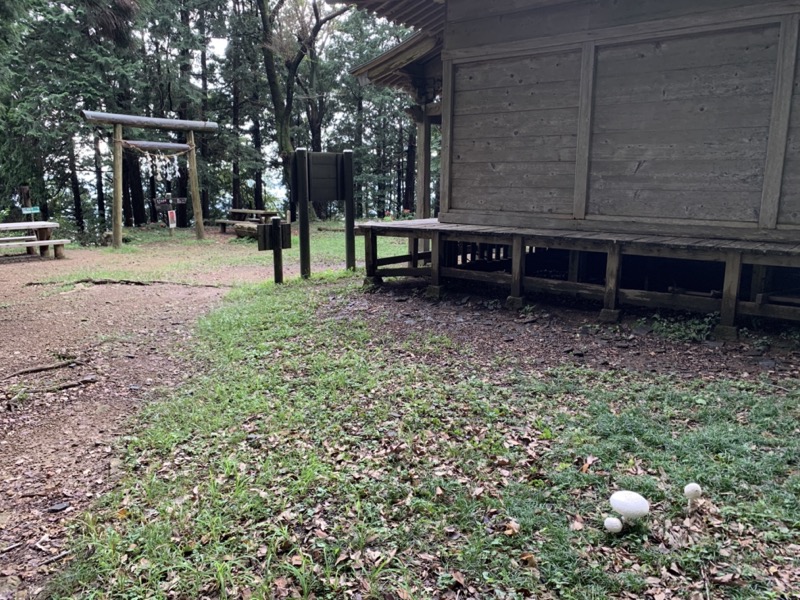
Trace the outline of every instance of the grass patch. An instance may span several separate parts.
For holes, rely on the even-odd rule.
[[[231,292],[224,307],[200,322],[195,351],[207,368],[170,397],[145,409],[139,433],[128,442],[128,480],[76,525],[76,560],[49,590],[51,598],[347,598],[570,598],[651,597],[669,590],[683,598],[708,589],[714,598],[779,598],[783,587],[796,585],[800,505],[798,395],[796,383],[680,381],[637,374],[566,368],[539,373],[504,369],[491,372],[469,349],[439,334],[415,340],[413,355],[406,341],[347,311],[360,282],[343,274],[308,282],[243,287]],[[601,529],[611,491],[622,488],[639,490],[653,502],[653,517],[620,537],[610,537]],[[694,515],[687,516],[681,487],[691,480],[705,486],[707,499]]]

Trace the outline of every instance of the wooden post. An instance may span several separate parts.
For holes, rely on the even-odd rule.
[[[305,148],[301,148],[296,150],[297,188],[297,196],[299,231],[300,257],[300,264],[301,278],[305,279],[309,278],[311,273],[310,258],[310,230],[309,207],[310,200],[308,152]]]
[[[269,235],[271,237],[274,261],[274,282],[277,284],[283,284],[283,262],[282,251],[283,247],[281,217],[272,217]]]
[[[204,239],[204,227],[197,169],[196,152],[194,132],[190,130],[187,133],[187,142],[190,147],[188,158],[189,168],[189,182],[195,223],[196,239],[200,240]]]
[[[423,117],[421,122],[417,124],[418,130],[418,147],[419,149],[417,157],[417,187],[416,194],[418,215],[423,219],[431,218],[432,214],[431,199],[431,121],[426,111],[423,111]],[[430,250],[430,241],[424,238],[422,248],[423,253]]]
[[[364,229],[365,247],[365,260],[366,276],[368,280],[368,283],[377,283],[371,280],[376,277],[377,269],[377,237],[373,229],[369,228]]]
[[[525,273],[525,257],[523,239],[519,234],[512,237],[512,248],[511,252],[512,268],[512,283],[510,295],[505,303],[508,309],[520,309],[524,305],[523,290],[523,281]]]
[[[122,171],[123,167],[122,161],[123,145],[123,128],[121,124],[115,124],[114,129],[113,154],[114,188],[113,197],[112,222],[112,247],[118,249],[122,247],[122,228],[123,212],[122,208],[123,198],[123,175]]]
[[[346,259],[346,268],[349,270],[355,270],[356,266],[355,240],[355,212],[354,189],[354,171],[353,150],[344,150],[342,165],[343,186],[345,213],[345,225],[346,237],[345,241]]]
[[[722,300],[720,313],[721,315],[720,324],[715,330],[715,336],[719,339],[736,339],[738,335],[735,325],[737,304],[739,295],[742,264],[742,255],[738,252],[731,252],[726,257]]]
[[[431,278],[430,285],[425,294],[430,298],[437,299],[441,298],[442,290],[441,270],[444,251],[444,242],[440,231],[436,230],[432,232],[431,255]]]
[[[619,286],[621,271],[621,246],[617,243],[612,243],[607,253],[607,264],[605,288],[604,305],[600,318],[604,322],[616,322],[619,320],[620,312],[617,307]]]

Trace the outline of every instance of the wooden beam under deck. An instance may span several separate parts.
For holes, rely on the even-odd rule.
[[[697,312],[722,312],[724,326],[728,327],[740,316],[758,316],[800,322],[800,307],[740,300],[742,265],[800,268],[800,244],[633,234],[546,229],[529,229],[443,224],[434,218],[410,221],[365,223],[358,226],[366,239],[367,277],[415,276],[428,278],[437,296],[445,279],[457,279],[509,286],[509,300],[519,298],[526,293],[553,293],[602,302],[607,313],[615,313],[619,305],[633,305],[657,308],[682,309]],[[642,256],[725,263],[725,283],[722,298],[621,288],[620,284],[623,256]],[[539,278],[525,272],[525,258],[531,248],[552,249],[607,254],[606,285]],[[432,252],[418,254],[417,260],[430,260],[430,266],[421,268],[385,268],[414,259],[413,255],[377,258],[377,240],[379,236],[406,237],[411,241],[423,239],[432,240]],[[489,262],[482,260],[481,246],[495,249],[488,256]],[[493,270],[485,270],[497,260]],[[471,270],[470,263],[480,268]]]

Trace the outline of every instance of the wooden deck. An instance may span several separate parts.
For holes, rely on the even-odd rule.
[[[789,243],[600,232],[444,224],[435,219],[365,223],[358,226],[365,238],[367,276],[375,281],[392,276],[414,276],[428,278],[432,295],[439,295],[446,279],[460,279],[508,286],[510,306],[522,305],[523,296],[541,292],[563,294],[601,301],[603,305],[602,319],[612,320],[618,317],[619,306],[627,304],[721,314],[721,327],[732,334],[738,316],[754,316],[800,321],[800,298],[792,296],[783,270],[800,268],[800,243]],[[624,269],[637,269],[661,276],[666,265],[676,270],[698,264],[679,261],[703,261],[719,271],[719,289],[688,289],[678,286],[657,290],[645,285],[623,285],[626,279]],[[377,257],[377,239],[381,236],[409,238],[409,253],[401,256]],[[552,251],[560,251],[566,261],[561,277],[542,276],[537,264]],[[586,263],[592,263],[595,269],[587,268]]]

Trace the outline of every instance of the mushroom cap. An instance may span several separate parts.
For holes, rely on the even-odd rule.
[[[604,526],[607,531],[611,533],[618,533],[622,531],[623,525],[620,519],[614,517],[610,517],[605,519]]]
[[[631,520],[635,520],[645,516],[649,513],[650,507],[649,503],[644,497],[637,493],[630,491],[618,491],[611,496],[610,501],[612,508],[626,519]]]
[[[684,487],[684,495],[689,499],[694,499],[698,498],[702,496],[702,489],[700,485],[696,483],[690,483]]]

